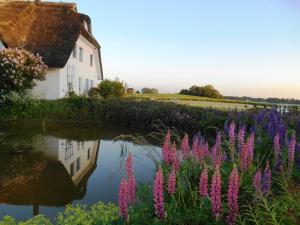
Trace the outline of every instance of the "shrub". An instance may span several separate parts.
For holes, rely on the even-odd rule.
[[[117,80],[113,81],[106,79],[99,84],[98,88],[97,88],[101,96],[105,98],[112,97],[121,97],[125,95],[126,93],[126,89],[124,83],[116,79]]]
[[[46,75],[47,67],[43,62],[41,57],[39,55],[35,55],[25,50],[13,49],[8,48],[4,50],[0,51],[0,97],[13,91],[20,93],[22,93],[29,89],[34,88],[35,84],[34,80],[44,80]]]
[[[158,94],[158,90],[154,88],[149,88],[145,87],[140,91],[144,94]]]

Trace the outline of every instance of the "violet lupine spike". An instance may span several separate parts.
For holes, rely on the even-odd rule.
[[[262,177],[261,186],[261,190],[265,198],[266,197],[269,195],[271,188],[271,180],[272,178],[271,171],[269,163],[269,161],[268,161],[265,168],[264,173]]]
[[[253,186],[256,193],[257,194],[261,192],[261,178],[262,174],[261,173],[261,169],[259,169],[256,173],[253,179]]]
[[[238,151],[241,151],[245,143],[245,138],[246,128],[247,127],[243,126],[239,129],[238,136]]]
[[[161,168],[159,168],[156,174],[154,181],[153,194],[154,202],[155,214],[158,219],[164,219],[165,215],[164,205],[163,186],[163,173]]]
[[[172,195],[175,194],[176,190],[176,170],[173,166],[173,168],[169,175],[168,180],[168,193]]]
[[[222,211],[221,191],[221,187],[222,183],[221,179],[220,168],[218,164],[217,164],[215,168],[214,173],[211,180],[210,198],[212,206],[212,211],[217,221],[220,219]]]
[[[186,133],[182,141],[181,145],[181,149],[183,156],[184,159],[188,158],[190,149],[189,144],[189,138],[187,134]]]
[[[127,185],[128,199],[128,203],[131,204],[135,202],[136,198],[136,181],[134,176],[133,174],[129,177],[128,178]]]
[[[288,164],[290,168],[291,169],[292,169],[294,162],[295,158],[295,154],[296,140],[295,134],[294,134],[291,139],[288,146]]]
[[[208,174],[207,167],[208,166],[204,165],[204,168],[200,175],[199,186],[199,193],[200,197],[208,197]]]
[[[133,162],[132,155],[130,152],[126,161],[126,165],[125,163],[127,178],[128,178],[133,175]]]
[[[230,153],[231,161],[234,161],[235,145],[235,141],[236,139],[235,134],[235,130],[236,126],[234,121],[232,121],[229,127],[229,137],[230,149]]]
[[[276,159],[279,157],[281,149],[280,142],[280,135],[278,132],[274,137],[273,142],[274,154]]]
[[[234,167],[229,178],[228,190],[227,197],[229,212],[228,216],[227,217],[227,223],[230,225],[235,225],[239,210],[238,198],[239,192],[239,176],[238,171],[235,165],[234,166]]]
[[[168,166],[170,163],[170,156],[171,140],[171,136],[170,131],[169,129],[166,135],[162,149],[162,154],[163,160]]]
[[[119,189],[118,201],[119,203],[119,213],[122,218],[126,219],[128,215],[128,210],[127,193],[127,183],[125,178],[122,178]]]

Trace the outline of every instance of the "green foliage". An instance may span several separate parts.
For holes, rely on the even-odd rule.
[[[117,80],[113,81],[106,79],[99,84],[98,88],[97,88],[99,93],[103,98],[116,97],[121,97],[126,95],[126,88],[123,82],[120,81],[116,79]]]
[[[45,79],[45,75],[47,70],[47,66],[43,63],[42,59],[39,55],[35,55],[25,50],[13,49],[7,49],[0,51],[0,97],[13,91],[15,92],[22,93],[29,89],[34,88],[35,84],[34,80],[41,80]]]
[[[154,88],[149,88],[145,87],[141,89],[141,92],[144,94],[158,94],[158,90]]]
[[[180,94],[186,95],[199,96],[211,98],[223,99],[224,97],[220,94],[218,90],[215,89],[212,85],[198,86],[194,85],[187,90],[188,89],[184,89],[180,91]]]

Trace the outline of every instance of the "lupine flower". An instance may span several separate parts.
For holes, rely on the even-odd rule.
[[[280,136],[278,132],[274,137],[273,141],[273,145],[274,149],[275,158],[278,158],[279,157],[281,148],[280,143]]]
[[[252,165],[254,154],[254,143],[255,135],[253,131],[250,135],[250,137],[249,137],[247,145],[248,145],[248,167]]]
[[[240,167],[242,171],[246,171],[248,168],[248,159],[249,161],[248,155],[249,157],[248,149],[248,145],[249,144],[245,143],[240,153],[239,164],[240,162]]]
[[[130,203],[130,204],[135,202],[136,198],[136,181],[134,176],[133,174],[129,177],[128,178],[127,185],[128,199],[128,203]]]
[[[165,215],[164,205],[163,186],[163,173],[161,168],[159,168],[155,177],[153,191],[154,202],[155,214],[159,219],[164,219]]]
[[[126,166],[126,172],[128,179],[131,175],[132,177],[133,171],[133,162],[131,153],[129,153],[128,158],[127,157],[125,168]]]
[[[125,178],[122,178],[119,189],[119,210],[120,216],[124,218],[125,220],[127,217],[128,213],[127,196],[127,183]]]
[[[188,157],[190,149],[189,144],[189,139],[187,134],[186,133],[182,141],[181,147],[182,155],[183,153],[183,158],[186,159]]]
[[[171,155],[170,160],[174,168],[177,170],[180,168],[180,164],[179,159],[177,153],[176,145],[174,141],[170,154]]]
[[[212,205],[212,210],[215,217],[217,221],[218,221],[221,215],[222,211],[221,192],[221,177],[219,164],[217,164],[215,168],[214,173],[212,177],[211,183],[210,198]]]
[[[290,168],[292,169],[294,163],[295,157],[295,153],[296,139],[295,134],[294,134],[291,139],[288,146],[288,157],[289,161],[288,163]]]
[[[204,142],[203,149],[204,157],[207,156],[211,155],[210,154],[209,151],[209,147],[207,141],[205,144]]]
[[[198,154],[199,139],[199,137],[197,134],[195,137],[194,135],[192,147],[192,152],[193,156],[197,158]]]
[[[264,173],[262,177],[261,190],[264,196],[267,197],[269,195],[271,187],[271,181],[272,177],[271,176],[271,172],[270,168],[269,161],[268,161],[265,168]]]
[[[171,146],[170,131],[169,129],[166,135],[162,149],[162,154],[163,160],[168,166],[171,163],[170,158],[170,150]]]
[[[200,175],[199,186],[199,193],[200,197],[208,197],[208,174],[207,167],[208,166],[204,165],[204,168]]]
[[[204,162],[205,154],[204,150],[205,152],[204,145],[200,145],[199,147],[198,154],[198,158],[201,163],[202,163]]]
[[[176,190],[176,170],[173,166],[173,168],[169,175],[168,180],[168,193],[172,195],[173,194],[175,194]]]
[[[234,161],[234,157],[235,145],[235,138],[236,140],[235,133],[235,123],[233,120],[229,127],[229,135],[230,151],[230,156],[232,161]]]
[[[256,193],[260,193],[261,191],[261,170],[259,169],[256,173],[253,179],[253,186],[255,190]]]
[[[295,154],[296,152],[295,156],[296,154],[296,165],[299,170],[300,168],[300,143],[298,143],[295,149]]]
[[[246,128],[247,127],[243,126],[239,129],[238,136],[238,151],[241,151],[245,143],[245,138]]]
[[[227,197],[228,202],[229,214],[227,217],[227,221],[229,225],[231,225],[235,224],[237,217],[239,209],[238,201],[239,187],[239,176],[238,171],[235,165],[234,166],[234,167],[229,178],[228,190]]]

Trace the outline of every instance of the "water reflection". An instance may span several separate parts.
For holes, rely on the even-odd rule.
[[[118,187],[120,179],[124,174],[124,161],[129,151],[133,153],[135,166],[136,176],[139,183],[151,183],[153,178],[154,173],[155,163],[159,160],[160,152],[159,148],[152,146],[138,146],[128,142],[115,142],[111,141],[113,136],[119,135],[119,133],[111,132],[100,132],[93,131],[89,138],[89,132],[95,128],[71,127],[60,127],[58,134],[55,129],[49,132],[31,127],[27,128],[28,132],[20,133],[19,127],[0,127],[0,133],[2,133],[2,138],[0,138],[0,218],[5,215],[11,215],[19,219],[25,219],[37,214],[41,213],[53,218],[57,212],[62,211],[64,206],[71,203],[82,203],[90,205],[98,201],[108,202],[117,200]],[[69,134],[72,132],[77,135],[73,136]],[[85,132],[84,137],[80,132]]]

